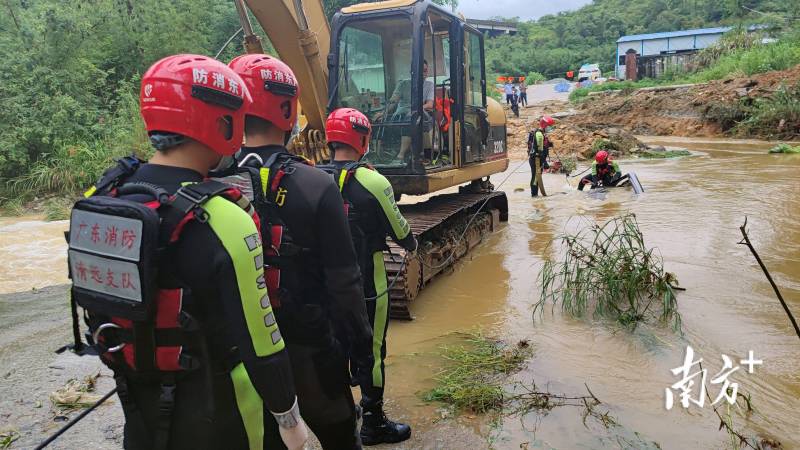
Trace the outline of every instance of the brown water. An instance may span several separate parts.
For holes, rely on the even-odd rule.
[[[503,189],[509,194],[510,220],[452,272],[426,288],[412,306],[415,321],[390,323],[387,369],[389,408],[395,418],[411,421],[416,437],[405,448],[570,448],[642,448],[654,440],[663,448],[724,448],[727,440],[708,404],[703,408],[665,410],[664,389],[679,380],[669,370],[681,365],[686,345],[692,345],[712,377],[721,368],[723,352],[738,361],[747,357],[748,349],[765,362],[751,375],[741,369],[731,377],[749,394],[761,414],[749,421],[736,417],[736,423],[745,426],[745,435],[760,433],[781,440],[786,448],[800,448],[800,344],[770,288],[747,249],[739,244],[739,226],[748,215],[752,240],[796,313],[800,313],[800,155],[766,155],[770,144],[753,141],[698,140],[647,138],[647,142],[689,148],[699,154],[678,160],[622,162],[623,171],[636,171],[647,192],[637,198],[628,190],[613,190],[602,200],[570,189],[564,176],[546,175],[549,198],[531,199],[525,189],[530,175],[527,162],[512,161]],[[648,245],[660,248],[667,270],[676,273],[686,291],[678,295],[683,321],[683,337],[657,327],[640,327],[633,335],[605,323],[572,319],[555,310],[533,320],[531,306],[539,296],[534,282],[543,261],[553,255],[549,240],[581,223],[604,220],[628,211],[635,212]],[[442,421],[440,407],[420,401],[420,393],[433,386],[435,374],[442,366],[438,348],[454,340],[452,332],[479,330],[509,340],[530,339],[535,352],[523,371],[508,381],[533,381],[555,393],[585,395],[585,382],[621,425],[607,430],[589,418],[584,427],[580,408],[557,408],[548,413],[503,419],[498,425],[466,415]],[[62,232],[66,223],[45,223],[25,218],[0,220],[0,292],[15,292],[66,281]],[[506,174],[494,178],[497,185]]]
[[[678,381],[669,370],[682,364],[686,345],[691,345],[709,372],[709,380],[722,366],[721,354],[727,354],[737,363],[751,351],[765,363],[748,375],[744,367],[731,377],[751,398],[762,415],[749,421],[736,417],[748,436],[759,433],[779,439],[786,448],[800,448],[800,343],[764,277],[746,247],[735,244],[741,239],[738,228],[748,215],[751,238],[795,312],[800,318],[800,156],[765,154],[771,144],[753,141],[692,140],[665,138],[645,138],[649,143],[688,148],[699,154],[678,160],[622,162],[623,171],[636,171],[647,192],[637,198],[628,190],[612,190],[603,200],[569,189],[563,176],[548,175],[545,179],[550,198],[531,199],[527,191],[529,165],[512,161],[510,171],[519,168],[502,187],[509,195],[510,223],[478,249],[471,260],[424,290],[411,309],[417,319],[411,323],[392,322],[389,334],[389,394],[423,431],[437,413],[419,401],[419,393],[433,386],[433,373],[440,365],[432,356],[453,331],[480,328],[510,340],[526,338],[534,344],[534,358],[514,380],[533,381],[555,393],[585,394],[585,382],[622,425],[608,430],[589,419],[585,428],[579,408],[557,408],[548,414],[504,419],[500,430],[476,419],[473,430],[489,438],[495,448],[518,448],[526,441],[531,448],[640,448],[654,440],[664,448],[725,448],[726,434],[717,430],[718,422],[708,403],[701,409],[665,408],[665,388]],[[552,256],[548,241],[565,230],[590,221],[603,221],[627,211],[635,212],[648,245],[660,249],[667,270],[676,273],[686,291],[678,295],[683,321],[683,338],[661,328],[641,327],[634,335],[603,323],[578,320],[563,316],[559,311],[531,320],[531,306],[539,296],[534,282],[543,260]],[[715,399],[719,386],[711,386],[710,394]]]
[[[66,259],[66,245],[63,233],[68,227],[68,221],[43,222],[40,217],[30,216],[8,218],[4,217],[0,218],[0,294],[18,292],[67,282]]]

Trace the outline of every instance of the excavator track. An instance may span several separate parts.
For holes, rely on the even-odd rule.
[[[417,256],[402,264],[407,252],[389,240],[389,250],[384,252],[384,259],[390,286],[389,294],[391,307],[390,314],[392,318],[409,320],[413,319],[410,309],[410,304],[418,295],[421,289],[438,275],[449,270],[462,257],[481,242],[490,233],[496,229],[500,222],[508,220],[508,206],[505,192],[494,191],[486,193],[460,193],[437,195],[424,202],[399,206],[419,243]],[[468,230],[464,234],[464,228],[468,225]]]

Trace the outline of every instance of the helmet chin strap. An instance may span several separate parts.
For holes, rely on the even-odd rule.
[[[226,156],[222,156],[216,166],[209,170],[213,172],[217,171],[221,171],[231,167],[234,164],[235,160],[233,155],[228,155]]]

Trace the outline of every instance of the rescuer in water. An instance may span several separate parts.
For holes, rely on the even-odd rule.
[[[608,152],[604,150],[599,150],[595,156],[595,160],[592,164],[591,169],[591,174],[588,174],[581,179],[579,183],[578,189],[583,190],[586,184],[590,184],[593,188],[601,186],[613,187],[629,176],[627,175],[622,175],[619,165],[614,161],[612,161]]]
[[[553,146],[547,134],[552,131],[555,121],[551,116],[543,116],[540,120],[539,127],[528,134],[527,145],[529,156],[529,164],[531,168],[531,178],[530,185],[532,198],[538,196],[539,190],[537,176],[536,161],[539,160],[539,174],[549,167],[548,161],[549,149]]]

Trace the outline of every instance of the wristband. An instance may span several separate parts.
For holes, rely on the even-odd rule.
[[[297,400],[296,396],[293,406],[287,411],[282,413],[272,413],[277,422],[279,426],[285,429],[290,429],[296,427],[300,421],[301,417]]]

